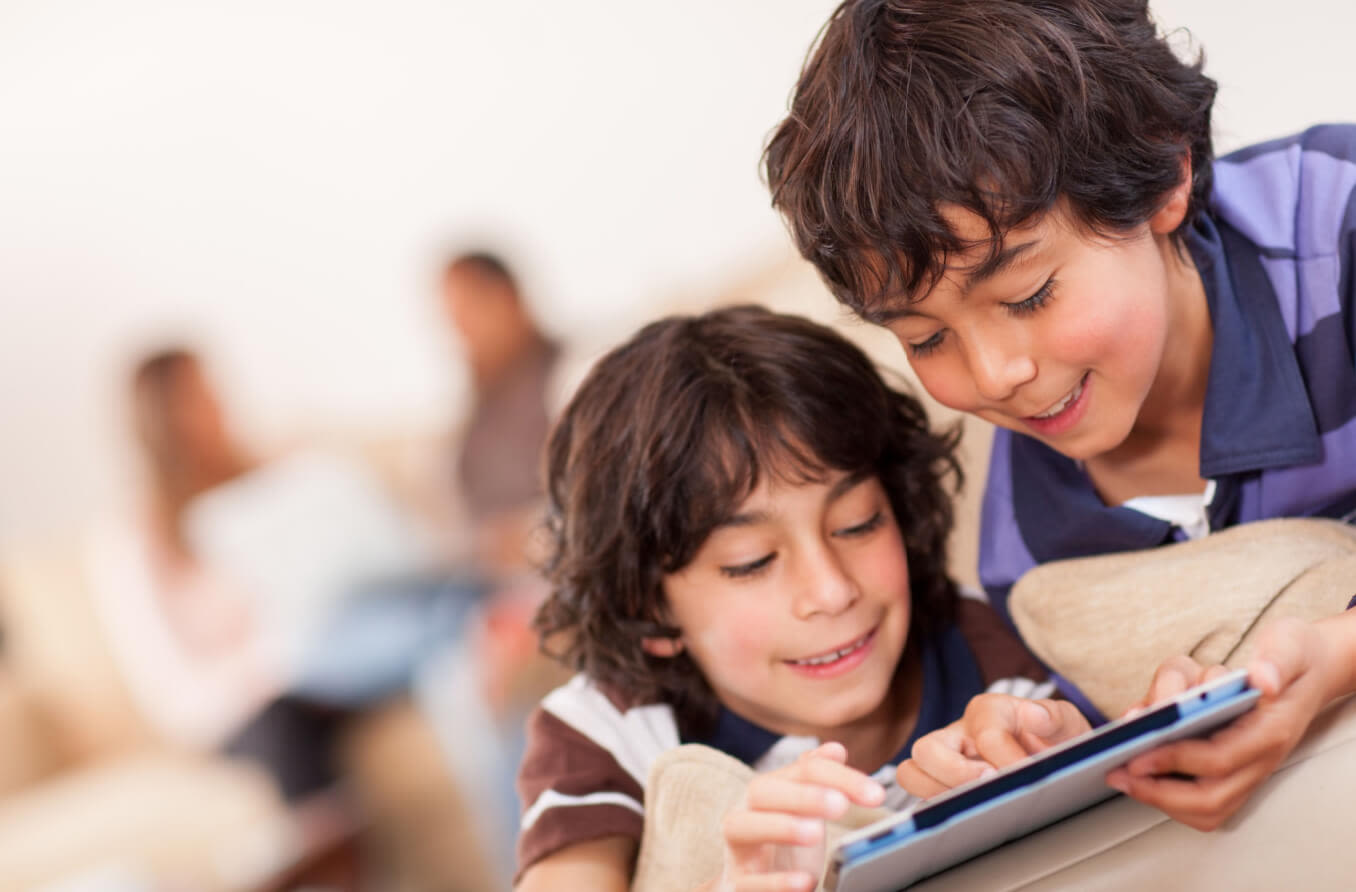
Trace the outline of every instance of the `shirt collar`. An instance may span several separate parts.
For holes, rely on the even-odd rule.
[[[1213,343],[1203,417],[1199,472],[1207,479],[1317,461],[1321,458],[1321,442],[1304,383],[1272,287],[1255,246],[1233,228],[1204,216],[1187,235],[1187,246],[1203,283],[1213,326]],[[1031,437],[1010,435],[1013,497],[1024,541],[1036,562],[1157,546],[1171,538],[1171,523],[1123,507],[1104,505],[1080,465]],[[1211,517],[1227,515],[1237,498],[1231,487],[1224,487],[1210,508]]]
[[[1262,265],[1257,248],[1228,224],[1203,217],[1187,236],[1187,246],[1203,282],[1213,324],[1213,346],[1205,401],[1200,458],[1202,476],[1207,478],[1318,461],[1322,456],[1321,442],[1306,388],[1269,278]]]

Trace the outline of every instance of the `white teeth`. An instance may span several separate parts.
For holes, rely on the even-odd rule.
[[[812,666],[828,664],[843,658],[861,647],[869,636],[869,634],[842,649],[819,657],[789,661],[796,665]]]
[[[1075,389],[1064,397],[1061,401],[1047,411],[1034,416],[1036,418],[1043,419],[1055,416],[1061,412],[1081,395],[1083,388],[1085,379],[1080,379],[1079,383]]]

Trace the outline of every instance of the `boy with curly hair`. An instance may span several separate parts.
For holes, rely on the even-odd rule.
[[[840,817],[850,804],[902,806],[910,797],[895,784],[895,767],[921,735],[957,721],[971,697],[989,690],[1040,698],[1051,691],[1040,667],[981,600],[961,597],[946,571],[946,544],[953,516],[946,478],[957,474],[954,437],[932,434],[918,401],[887,386],[863,352],[832,331],[804,319],[743,306],[655,322],[598,362],[575,395],[550,439],[547,458],[552,591],[537,624],[580,675],[545,699],[529,723],[529,747],[518,778],[525,809],[519,845],[520,889],[627,890],[643,825],[648,767],[661,752],[685,742],[705,743],[761,771],[724,824],[725,870],[714,889],[811,889],[814,872],[782,868],[768,854],[775,846],[821,844],[824,820]],[[1068,703],[1050,704],[1052,719],[1078,715]]]

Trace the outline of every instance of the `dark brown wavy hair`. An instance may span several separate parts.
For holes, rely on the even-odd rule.
[[[567,407],[550,438],[546,459],[551,547],[546,572],[553,590],[535,618],[546,650],[597,681],[637,702],[669,702],[684,721],[701,723],[713,718],[719,705],[690,657],[657,658],[642,650],[642,638],[679,635],[669,623],[662,580],[690,563],[711,532],[737,510],[767,474],[793,483],[820,480],[829,470],[875,473],[886,490],[906,544],[913,612],[910,636],[930,634],[953,618],[956,589],[946,570],[952,506],[947,477],[959,486],[962,476],[953,453],[959,433],[933,434],[917,400],[887,385],[863,351],[833,331],[803,318],[742,306],[655,321],[597,362]]]
[[[925,295],[945,269],[948,254],[972,248],[952,231],[940,212],[943,205],[967,209],[982,218],[989,228],[988,248],[996,254],[1006,231],[1066,201],[1074,220],[1092,234],[1115,236],[1148,221],[1181,177],[1181,162],[1189,155],[1193,174],[1188,215],[1175,235],[1178,241],[1207,199],[1211,185],[1211,112],[1217,84],[1202,73],[1203,57],[1184,63],[1157,31],[1142,0],[850,0],[836,9],[807,58],[785,119],[769,138],[763,161],[773,205],[783,213],[800,252],[815,265],[837,298],[860,315],[873,319],[884,300]]]

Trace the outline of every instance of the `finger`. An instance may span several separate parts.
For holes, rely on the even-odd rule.
[[[1248,795],[1265,774],[1259,775],[1254,772],[1242,772],[1222,778],[1188,779],[1173,777],[1135,777],[1121,769],[1108,775],[1107,781],[1109,785],[1146,804],[1159,809],[1178,821],[1199,830],[1208,831],[1216,829],[1237,811],[1247,799]]]
[[[787,845],[816,845],[822,840],[824,829],[822,820],[772,812],[740,810],[731,811],[724,820],[722,830],[726,842],[742,864],[753,854],[760,854],[760,847],[768,844]]]
[[[897,780],[903,789],[913,795],[926,799],[940,794],[962,783],[994,773],[995,769],[981,761],[971,761],[972,773],[952,783],[940,781],[921,768],[915,760],[910,759],[900,764],[896,771]]]
[[[1177,696],[1197,683],[1204,673],[1203,667],[1189,656],[1179,655],[1169,659],[1159,666],[1151,683],[1149,692],[1145,699],[1146,704],[1151,704]]]
[[[837,790],[853,802],[868,807],[877,806],[884,801],[885,791],[881,784],[862,772],[829,759],[812,759],[796,763],[789,777],[802,782]]]
[[[1248,667],[1249,682],[1268,698],[1276,697],[1305,672],[1310,662],[1310,652],[1305,646],[1313,630],[1306,624],[1292,618],[1275,622],[1263,629],[1258,638],[1258,643]]]
[[[787,872],[746,874],[740,875],[733,880],[732,887],[735,892],[807,892],[813,888],[817,879],[806,871],[788,871]]]
[[[765,775],[755,778],[746,791],[746,800],[749,808],[754,810],[778,812],[807,817],[834,819],[842,816],[849,808],[849,800],[842,791],[775,775]]]
[[[1220,777],[1234,773],[1251,764],[1263,764],[1268,769],[1289,750],[1290,736],[1284,723],[1269,721],[1266,713],[1252,712],[1236,720],[1230,725],[1206,738],[1179,741],[1162,746],[1136,757],[1125,766],[1130,774],[1136,776],[1180,774],[1196,777]]]
[[[1087,720],[1071,702],[1045,700],[1041,701],[1028,701],[1017,704],[1017,723],[1021,731],[1018,738],[1023,747],[1028,753],[1037,752],[1089,730],[1090,726]]]
[[[961,750],[965,735],[956,724],[917,739],[911,751],[911,761],[918,772],[946,789],[972,780],[980,775],[989,765],[981,759],[968,757]],[[928,787],[928,783],[922,782],[919,789]]]
[[[1018,740],[1014,728],[994,726],[980,730],[974,737],[974,742],[980,758],[993,767],[1002,768],[1026,758],[1030,753]]]
[[[1025,701],[1008,695],[982,694],[971,699],[961,720],[948,728],[959,727],[962,733],[961,745],[957,747],[964,756],[981,759],[994,766],[1001,766],[1025,757],[1026,753],[1016,739],[1018,731],[1017,704]],[[931,765],[925,765],[925,769],[937,776]],[[962,764],[951,759],[951,763],[959,770]]]
[[[720,892],[725,892],[734,888],[733,881],[739,877],[773,872],[773,863],[777,846],[770,844],[730,845],[727,840],[725,869],[723,875],[726,885],[720,888]]]
[[[1214,681],[1233,671],[1229,667],[1216,665],[1201,671],[1196,681],[1189,681],[1200,669],[1200,664],[1188,657],[1174,657],[1174,659],[1185,659],[1193,664],[1194,668],[1186,663],[1176,664],[1165,673],[1159,686],[1162,690],[1151,689],[1141,700],[1136,701],[1121,713],[1121,717],[1127,718],[1143,712],[1156,702],[1174,697],[1190,687]],[[1154,676],[1154,684],[1159,682],[1158,674]],[[1180,682],[1189,682],[1184,687],[1180,687]]]
[[[1206,670],[1201,680],[1202,684],[1214,681],[1227,675],[1232,671],[1228,666],[1216,664],[1210,667]]]

